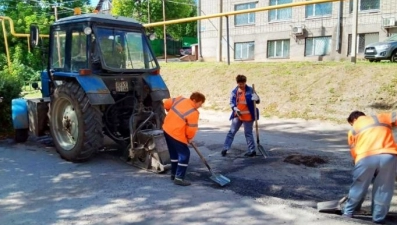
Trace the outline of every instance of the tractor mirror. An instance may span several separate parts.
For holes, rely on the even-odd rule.
[[[33,48],[34,47],[38,46],[39,40],[39,29],[37,25],[35,24],[31,24],[30,27],[30,44]]]
[[[32,88],[35,90],[39,89],[38,88],[38,83],[34,82],[32,84]]]

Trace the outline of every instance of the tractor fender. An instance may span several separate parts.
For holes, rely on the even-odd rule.
[[[99,105],[114,104],[115,102],[109,90],[106,85],[100,77],[93,75],[87,75],[85,76],[77,76],[75,77],[78,82],[82,88],[85,92],[88,98],[91,105]]]
[[[159,101],[168,98],[170,98],[170,93],[164,81],[160,75],[148,74],[146,74],[142,76],[145,82],[146,82],[149,87],[151,91],[150,96],[151,94],[152,101]]]
[[[28,115],[28,109],[27,100],[22,98],[17,98],[19,99],[13,99],[11,104],[12,116],[13,128],[16,129],[25,129],[29,128]]]

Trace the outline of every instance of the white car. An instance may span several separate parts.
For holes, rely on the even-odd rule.
[[[182,47],[180,50],[180,55],[182,56],[187,55],[191,55],[192,53],[191,47]]]

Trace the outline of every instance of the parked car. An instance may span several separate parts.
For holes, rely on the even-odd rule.
[[[369,60],[371,62],[378,62],[382,60],[389,60],[392,62],[397,62],[397,34],[394,34],[382,42],[378,42],[370,44],[365,47],[364,56],[364,58]]]
[[[192,53],[191,47],[182,47],[180,50],[180,55],[182,56],[187,55],[191,55]]]

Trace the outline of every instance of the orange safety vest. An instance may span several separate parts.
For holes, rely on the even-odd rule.
[[[240,110],[241,116],[238,118],[242,121],[250,121],[252,120],[252,116],[251,115],[247,104],[245,95],[245,91],[237,90],[236,102],[237,108]]]
[[[363,158],[373,155],[382,154],[397,154],[397,145],[394,139],[392,130],[392,126],[396,126],[397,112],[391,113],[383,113],[378,115],[368,116],[362,116],[358,117],[354,123],[352,129],[348,133],[348,143],[350,147],[350,151],[353,158],[356,163]]]
[[[164,107],[168,113],[165,118],[163,126],[163,130],[169,135],[175,139],[179,141],[187,144],[189,139],[193,139],[198,129],[199,112],[195,107],[194,103],[191,99],[187,99],[180,96],[176,98],[170,98],[164,101]]]

